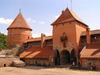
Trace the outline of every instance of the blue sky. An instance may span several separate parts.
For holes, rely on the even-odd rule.
[[[71,0],[0,0],[0,32],[6,34],[7,36],[7,30],[6,30],[7,28],[12,22],[16,17],[18,15],[19,11],[20,7],[21,8],[21,12],[29,25],[33,30],[32,32],[32,36],[35,37],[39,37],[41,33],[45,33],[47,36],[52,35],[52,28],[51,23],[55,21],[57,17],[61,14],[61,11],[66,9],[68,5],[69,10],[70,8],[71,10]],[[84,22],[88,25],[89,25],[90,29],[93,30],[100,29],[100,0],[72,0],[72,11],[75,12],[76,15]]]

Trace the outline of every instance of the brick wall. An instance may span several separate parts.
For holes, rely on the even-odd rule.
[[[85,26],[82,24],[78,22],[75,21],[69,22],[61,24],[53,25],[53,49],[55,50],[56,49],[55,46],[57,44],[59,44],[62,48],[63,51],[63,43],[66,43],[66,48],[69,44],[70,41],[73,45],[73,48],[69,47],[71,49],[75,49],[76,55],[77,57],[78,55],[78,50],[80,49],[80,45],[79,44],[81,43],[80,38],[82,31],[86,31],[86,26]],[[67,37],[67,41],[62,42],[60,39],[60,38],[65,31]],[[71,51],[69,50],[68,50],[69,52]]]
[[[31,30],[27,29],[19,28],[14,28],[12,29],[8,29],[8,42],[7,47],[11,46],[9,45],[20,44],[18,45],[23,46],[24,41],[27,39],[31,38]]]

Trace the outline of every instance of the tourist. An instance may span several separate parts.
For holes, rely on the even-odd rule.
[[[93,66],[93,70],[96,70],[96,64],[94,62]]]
[[[75,66],[75,62],[73,62],[73,66]]]
[[[93,67],[90,61],[89,66],[90,64],[90,70],[93,70]]]
[[[45,62],[43,62],[43,66],[46,66]]]

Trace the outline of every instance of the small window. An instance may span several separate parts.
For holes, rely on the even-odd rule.
[[[70,23],[71,25],[71,22]]]
[[[29,40],[29,35],[28,38]]]
[[[64,22],[63,25],[64,27]]]
[[[63,43],[63,47],[65,48],[66,47],[66,43]]]
[[[87,30],[88,32],[88,27]]]
[[[58,25],[55,26],[58,27]]]

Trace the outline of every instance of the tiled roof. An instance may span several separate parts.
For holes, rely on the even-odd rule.
[[[24,43],[36,41],[41,41],[41,38],[30,38],[32,39],[27,39]]]
[[[72,21],[76,21],[75,20],[80,22],[84,24],[84,25],[88,27],[76,14],[71,10],[68,8],[64,11],[63,11],[59,18],[50,25],[53,25],[66,22]]]
[[[94,30],[90,31],[91,36],[92,35],[96,34],[100,34],[100,29],[98,30]],[[86,36],[86,32],[82,32],[81,35],[82,36]]]
[[[44,48],[38,47],[32,47],[25,51],[20,55],[20,58],[49,58],[50,54],[54,51],[52,46],[45,46]]]
[[[27,39],[24,43],[36,41],[41,41],[41,37],[37,38]],[[44,39],[46,40],[53,39],[53,37],[52,36],[48,36]]]
[[[52,36],[48,36],[44,39],[46,40],[53,39],[53,37]]]
[[[100,42],[94,42],[88,45],[87,46],[82,52],[80,58],[100,58]]]
[[[12,23],[7,29],[14,28],[26,28],[32,30],[26,21],[21,13],[22,12],[20,12]]]

